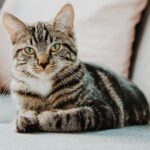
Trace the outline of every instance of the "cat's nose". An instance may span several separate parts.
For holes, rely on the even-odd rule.
[[[45,69],[48,63],[43,63],[45,64],[40,64],[40,67],[41,65],[43,69]]]
[[[46,68],[46,67],[49,63],[48,56],[45,54],[40,54],[38,57],[38,62],[40,66],[44,69]]]

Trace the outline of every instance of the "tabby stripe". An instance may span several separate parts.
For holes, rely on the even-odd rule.
[[[97,72],[100,76],[102,80],[110,95],[112,99],[113,100],[114,100],[120,110],[119,117],[120,115],[119,119],[120,117],[119,121],[120,127],[123,127],[124,125],[124,112],[123,105],[121,99],[117,93],[116,92],[114,88],[113,87],[112,83],[111,82],[104,72],[98,71]]]
[[[94,69],[91,65],[87,64],[86,63],[86,68],[88,71],[89,72],[90,72],[94,79],[95,80],[94,83],[98,88],[101,92],[102,90],[103,95],[103,99],[105,100],[102,100],[106,102],[104,103],[108,103],[105,105],[110,105],[108,106],[112,107],[114,113],[112,114],[116,115],[114,117],[116,121],[115,126],[121,127],[120,126],[120,119],[119,112],[120,114],[120,109],[116,103],[112,98],[110,95],[110,94],[102,80],[96,71],[95,68]],[[101,69],[99,67],[98,66],[97,70]]]
[[[74,89],[69,88],[69,90],[67,87],[67,91],[65,88],[57,92],[53,93],[52,92],[47,95],[46,98],[53,97],[53,100],[57,99],[58,101],[59,98],[63,98],[61,97],[65,95],[66,97],[66,95],[72,93],[70,92],[74,92],[75,88],[76,88],[80,87],[78,85],[74,87]],[[53,88],[58,88],[59,86],[56,87],[56,86]],[[52,102],[53,104],[53,101]]]
[[[53,43],[53,36],[50,35],[50,43]]]
[[[81,85],[82,87],[81,83],[80,86],[78,83],[78,85],[73,88],[74,89],[69,89],[69,91],[65,89],[62,91],[61,90],[59,94],[58,92],[55,94],[51,96],[55,98],[53,99],[56,99],[58,101],[60,99],[64,99],[62,98],[66,99],[66,97],[69,98],[69,97],[74,95],[75,94],[80,94],[81,91],[82,93],[82,90]]]
[[[88,117],[87,118],[87,124],[86,122],[87,126],[86,124],[86,129],[91,129],[92,127],[92,118]]]
[[[97,129],[100,129],[102,124],[101,112],[100,114],[99,110],[97,110],[96,108],[92,110],[95,110],[93,111],[94,113],[95,127],[93,128]]]
[[[51,93],[52,94],[53,94],[67,87],[68,88],[74,87],[75,85],[80,83],[80,81],[76,79],[74,79],[70,81],[55,88]]]
[[[104,130],[102,129],[116,128],[115,118],[114,117],[113,112],[111,108],[106,106],[100,106],[99,108],[101,113],[102,119],[102,124],[101,129]]]
[[[120,109],[116,103],[112,98],[110,94],[104,84],[101,78],[99,76],[99,83],[98,81],[100,89],[101,90],[103,90],[104,97],[103,97],[106,104],[104,105],[110,106],[108,107],[112,108],[112,113],[114,120],[115,118],[114,122],[114,126],[119,127],[120,127],[120,119],[119,112],[120,114]]]
[[[63,46],[68,48],[74,55],[77,55],[77,51],[74,50],[68,43],[64,43]]]
[[[13,56],[13,59],[17,58],[17,57],[19,53],[22,49],[18,49],[20,50],[17,50]]]
[[[33,45],[33,39],[31,37],[30,42],[30,44]]]
[[[73,75],[71,73],[75,74],[74,75],[80,71],[82,68],[80,63],[78,66],[72,69],[70,69],[66,68],[65,70],[63,69],[57,74],[61,74],[63,77],[65,79]],[[61,82],[63,80],[61,78],[57,78],[57,80],[55,82],[56,84]],[[66,72],[66,70],[67,70],[67,71]],[[69,70],[69,71],[68,72],[68,70]],[[63,75],[63,73],[64,73],[64,74]]]
[[[79,119],[79,123],[82,131],[84,131],[85,127],[85,122],[84,111],[79,111],[77,112],[78,116],[77,114],[77,119]]]
[[[62,58],[68,61],[74,62],[74,61],[69,53],[68,52],[69,56],[66,55],[66,56]]]
[[[56,105],[52,107],[55,109],[61,109],[75,103],[77,101],[76,97],[74,98],[69,99],[66,101],[61,101],[58,103],[57,101],[57,104],[54,104]]]
[[[22,63],[18,63],[15,67],[17,67],[22,66],[26,64],[26,62]]]
[[[41,40],[42,40],[41,31],[41,23],[38,23],[35,28],[35,36],[38,42]]]
[[[92,101],[88,101],[84,102],[84,106],[85,105],[90,108],[91,108],[93,113],[94,123],[93,128],[96,129],[100,129],[102,127],[103,119],[103,113],[101,112],[102,110],[100,109],[104,107],[101,106],[106,104],[102,104],[104,103],[99,100],[94,100]]]
[[[30,73],[24,70],[21,72],[24,73],[26,76],[34,78],[38,78],[37,77]]]
[[[69,122],[71,118],[70,114],[66,114],[66,122],[68,123]]]
[[[45,25],[44,24],[44,29],[46,33],[45,32],[44,41],[47,41],[49,36],[49,32]]]
[[[58,108],[63,108],[70,105],[77,103],[79,99],[80,94],[82,91],[80,88],[77,93],[77,91],[73,91],[75,92],[71,94],[63,97],[60,99],[56,99],[53,104],[50,105],[53,105],[53,107]]]
[[[34,98],[41,98],[41,96],[37,94],[33,93],[20,90],[21,91],[14,91],[15,93],[23,96],[26,96]]]
[[[61,129],[62,123],[62,116],[57,115],[56,118],[57,116],[56,121],[55,127],[58,129]]]
[[[95,125],[95,121],[93,119],[94,115],[92,114],[94,114],[92,110],[92,112],[90,111],[88,112],[86,112],[86,129],[87,129],[91,130],[94,126]]]
[[[32,35],[35,43],[38,44],[38,40],[36,39],[35,32],[35,27],[33,27],[32,30]]]
[[[83,83],[79,84],[77,84],[77,85],[73,87],[75,88],[69,88],[68,90],[68,88],[55,93],[52,95],[49,96],[54,100],[51,100],[51,105],[53,106],[54,105],[55,106],[61,102],[62,102],[66,103],[65,102],[69,100],[67,99],[71,99],[78,95],[79,96],[82,91],[82,87],[81,89],[82,84]],[[76,99],[78,100],[78,96]]]
[[[65,79],[64,78],[59,82],[61,83],[58,83],[54,85],[53,84],[53,89],[56,89],[60,87],[61,86],[68,88],[67,87],[68,83],[74,80],[77,81],[75,80],[80,80],[84,77],[83,76],[75,75],[77,76],[73,75],[72,76],[71,75],[69,79],[69,77]],[[69,91],[73,89],[68,89]],[[64,80],[63,81],[63,79],[64,79]],[[64,90],[64,89],[63,88],[63,90]]]

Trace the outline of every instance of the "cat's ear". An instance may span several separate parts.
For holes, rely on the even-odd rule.
[[[18,35],[22,33],[28,32],[27,31],[27,29],[25,24],[16,17],[11,14],[7,12],[5,12],[3,16],[3,23],[4,27],[10,36],[12,43],[15,43],[16,40]]]
[[[64,5],[62,9],[60,10],[56,16],[54,21],[54,25],[56,25],[61,31],[69,33],[69,32],[73,32],[73,28],[74,14],[74,10],[72,5],[68,3],[69,4]]]

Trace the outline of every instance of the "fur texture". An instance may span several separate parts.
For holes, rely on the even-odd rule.
[[[73,132],[91,130],[99,130],[113,128],[118,128],[130,125],[147,124],[149,120],[149,106],[143,94],[134,84],[106,69],[102,67],[98,67],[94,65],[84,63],[79,60],[77,48],[73,30],[74,11],[70,4],[66,4],[57,15],[53,23],[45,23],[41,22],[31,25],[25,24],[17,18],[8,13],[4,13],[4,25],[11,38],[13,49],[13,74],[11,86],[11,91],[12,95],[17,101],[19,108],[19,113],[15,123],[15,128],[17,132],[49,131],[50,132]]]

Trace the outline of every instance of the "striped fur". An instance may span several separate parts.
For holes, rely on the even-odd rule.
[[[4,25],[11,38],[13,46],[13,75],[11,89],[12,96],[16,99],[19,107],[19,113],[15,123],[15,128],[17,132],[49,131],[50,132],[75,132],[91,130],[98,130],[118,128],[130,125],[147,124],[149,120],[149,106],[143,94],[134,84],[106,69],[102,67],[98,67],[93,65],[84,63],[79,60],[77,48],[73,30],[73,21],[74,15],[72,6],[67,3],[61,10],[56,17],[53,24],[40,22],[33,25],[26,25],[15,17],[8,13],[4,15]],[[61,49],[56,52],[50,51],[51,47],[57,43],[61,44]],[[34,55],[27,55],[24,50],[25,46],[34,49]]]

